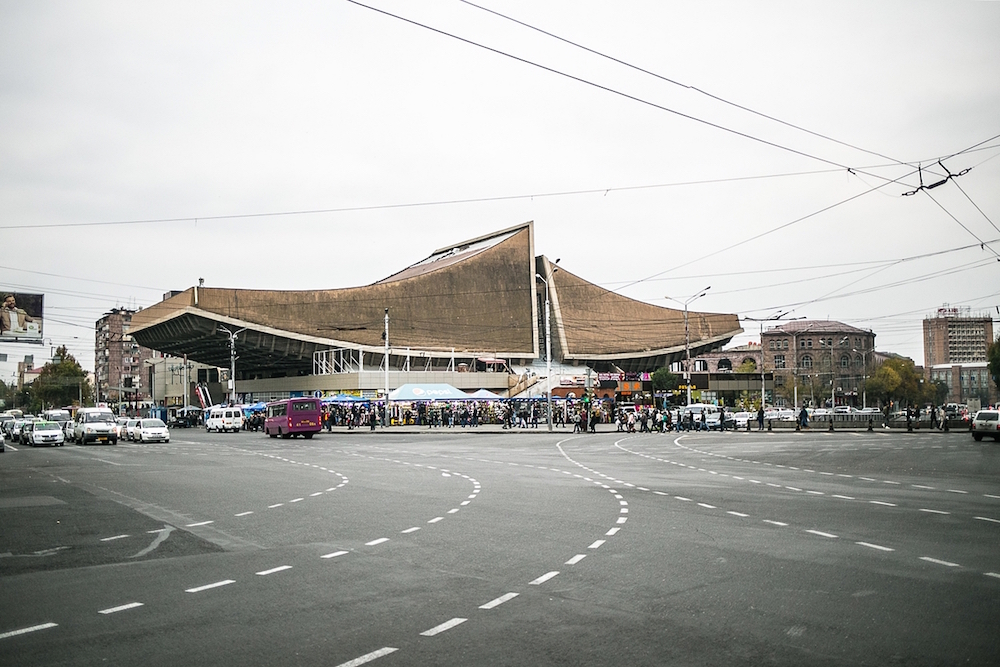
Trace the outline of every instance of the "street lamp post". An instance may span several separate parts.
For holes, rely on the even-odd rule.
[[[536,277],[544,283],[545,287],[545,335],[546,355],[547,411],[548,430],[553,432],[553,422],[551,392],[552,387],[551,382],[551,345],[550,316],[549,287],[548,281],[536,272]]]
[[[667,296],[666,299],[682,304],[684,308],[685,348],[685,355],[686,353],[684,376],[687,389],[687,405],[691,405],[690,359],[689,329],[688,318],[688,307],[690,303],[705,295],[712,286],[708,286],[694,295],[683,301]]]
[[[383,428],[387,427],[390,422],[389,403],[389,364],[390,360],[389,351],[389,309],[385,307],[384,324],[384,372],[385,398],[383,424]]]
[[[235,332],[223,326],[219,326],[219,330],[227,334],[229,338],[231,356],[229,387],[229,402],[231,405],[235,404],[235,387],[235,368],[236,358],[235,343],[239,334],[246,330],[246,328],[239,329]]]
[[[874,351],[873,349],[861,350],[855,348],[851,350],[856,353],[860,352],[863,357],[863,409],[867,408],[866,394],[867,376],[867,354]]]

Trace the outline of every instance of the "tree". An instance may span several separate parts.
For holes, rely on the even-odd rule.
[[[756,362],[752,359],[745,359],[735,370],[734,368],[734,373],[755,373],[757,370],[757,366]]]
[[[651,377],[654,391],[664,392],[676,389],[679,384],[679,378],[665,367],[656,370]]]
[[[884,404],[890,401],[904,405],[920,404],[928,402],[935,402],[938,389],[933,383],[924,383],[912,360],[900,357],[896,357],[885,360],[868,380],[867,389],[869,395],[874,397]]]
[[[91,400],[91,388],[86,379],[86,373],[65,346],[60,346],[56,351],[53,361],[45,365],[31,387],[31,400],[32,408],[37,411],[49,407],[60,407],[76,403],[85,404]]]
[[[987,353],[988,371],[997,389],[1000,390],[1000,334],[998,334],[997,339],[988,346]]]

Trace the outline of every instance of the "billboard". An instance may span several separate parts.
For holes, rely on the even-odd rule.
[[[43,337],[43,295],[0,290],[0,297],[3,301],[0,305],[0,342],[41,342]]]

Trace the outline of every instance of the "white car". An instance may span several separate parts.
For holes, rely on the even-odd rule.
[[[981,410],[976,413],[972,423],[972,436],[975,441],[980,442],[984,436],[992,437],[995,441],[1000,442],[1000,411],[996,410]]]
[[[49,421],[41,421],[33,423],[33,427],[28,435],[28,444],[34,447],[40,445],[64,446],[65,437],[62,430],[57,422]]]
[[[170,437],[169,430],[164,422],[157,418],[148,418],[140,420],[139,427],[135,430],[135,439],[141,442],[170,442]]]
[[[116,419],[115,428],[118,439],[124,439],[126,436],[125,427],[129,419],[124,417],[120,417]]]
[[[123,435],[128,441],[132,441],[138,439],[138,434],[142,419],[129,419],[126,423]]]
[[[733,416],[735,423],[737,429],[746,429],[748,422],[756,418],[749,412],[741,411],[733,414]]]
[[[78,410],[74,426],[74,440],[77,444],[85,445],[91,442],[117,444],[117,434],[116,421],[112,412],[105,408],[82,408]]]

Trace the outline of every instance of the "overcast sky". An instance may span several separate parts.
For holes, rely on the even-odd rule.
[[[761,318],[788,311],[790,317],[831,318],[875,331],[877,347],[923,361],[921,319],[946,302],[998,315],[1000,282],[1000,2],[840,2],[482,1],[482,6],[581,45],[576,46],[457,0],[366,2],[421,26],[342,0],[314,2],[0,2],[0,289],[45,294],[45,335],[53,345],[66,344],[87,370],[94,367],[94,321],[114,306],[145,307],[204,278],[207,286],[266,289],[327,289],[369,284],[427,256],[435,249],[533,219],[537,251],[592,282],[663,307],[712,286],[691,308]],[[49,359],[50,346],[1,345],[0,377],[10,382],[22,354],[34,353],[37,366]],[[946,170],[966,174],[917,194],[919,163],[927,185],[946,177]],[[759,323],[748,322],[733,344],[759,338]]]

